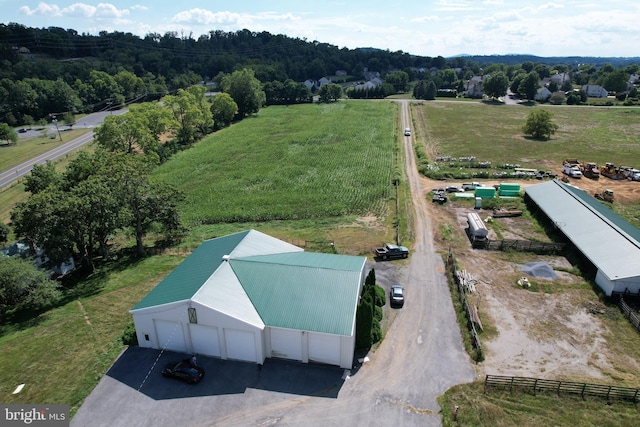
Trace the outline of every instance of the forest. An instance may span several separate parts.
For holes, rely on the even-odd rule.
[[[127,33],[102,31],[98,35],[80,34],[76,30],[53,27],[45,28],[31,28],[16,23],[0,24],[0,122],[12,127],[46,123],[65,115],[67,124],[72,124],[72,115],[117,108],[137,102],[152,101],[197,84],[207,84],[208,89],[217,89],[223,77],[241,69],[251,69],[265,91],[265,104],[289,104],[310,102],[318,86],[308,87],[301,82],[316,82],[323,77],[352,90],[344,92],[351,98],[382,98],[394,93],[410,91],[412,86],[418,87],[418,98],[425,99],[426,92],[444,96],[459,94],[464,88],[464,83],[474,76],[503,72],[510,84],[521,71],[534,72],[541,80],[555,73],[570,72],[575,85],[602,84],[613,75],[615,81],[608,90],[619,93],[623,82],[639,70],[637,58],[541,58],[529,56],[461,57],[450,58],[417,56],[403,51],[394,52],[372,48],[346,49],[322,42],[246,30],[231,32],[215,30],[198,37],[170,32],[164,34],[150,33],[143,37]],[[375,87],[361,87],[371,73],[377,74],[383,83]]]

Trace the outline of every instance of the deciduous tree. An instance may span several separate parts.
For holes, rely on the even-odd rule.
[[[6,141],[13,144],[17,143],[18,139],[18,134],[6,123],[0,123],[0,141]]]
[[[238,106],[228,93],[220,93],[213,97],[211,101],[211,110],[214,122],[214,128],[219,129],[228,126],[232,121],[238,110]]]
[[[0,319],[5,320],[7,313],[10,311],[25,309],[37,310],[48,305],[56,303],[61,297],[61,293],[56,282],[49,280],[46,273],[37,269],[31,261],[17,257],[8,257],[0,256]]]
[[[555,132],[558,128],[558,125],[553,122],[551,112],[545,109],[534,109],[529,114],[525,124],[523,127],[523,131],[526,135],[530,135],[534,138],[544,140],[549,139]]]
[[[255,76],[253,70],[246,68],[241,70],[235,71],[230,75],[225,75],[221,81],[221,86],[224,92],[228,93],[236,103],[238,107],[238,115],[241,119],[250,114],[257,113],[261,107],[265,104],[266,100],[265,94],[262,89],[261,83]]]
[[[486,78],[483,82],[483,88],[484,94],[492,98],[497,98],[505,96],[509,85],[509,81],[505,73],[501,71],[495,71]]]

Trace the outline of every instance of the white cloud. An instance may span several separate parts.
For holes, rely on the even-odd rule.
[[[27,6],[20,7],[20,12],[29,16],[42,15],[40,16],[72,17],[95,18],[122,18],[130,14],[128,9],[119,9],[111,3],[99,3],[96,7],[85,3],[74,3],[66,7],[62,8],[54,4],[40,2],[36,8],[32,9]]]
[[[440,20],[438,16],[425,16],[421,17],[412,18],[410,21],[411,22],[421,23],[428,22],[432,22]]]
[[[268,12],[252,14],[230,12],[228,11],[213,12],[207,9],[196,8],[183,11],[177,14],[172,18],[172,22],[199,25],[209,25],[213,24],[222,25],[232,25],[243,26],[252,25],[258,21],[269,21],[273,22],[290,21],[299,21],[301,18],[290,13],[279,14],[272,12]]]

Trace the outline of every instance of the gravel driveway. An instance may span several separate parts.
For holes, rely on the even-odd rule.
[[[470,359],[464,350],[440,256],[435,253],[423,189],[416,170],[410,136],[405,139],[407,173],[414,202],[415,241],[409,260],[374,265],[378,282],[385,287],[398,279],[406,288],[405,306],[392,312],[393,322],[380,346],[368,354],[369,362],[362,364],[356,362],[352,371],[325,366],[307,365],[277,360],[268,360],[261,370],[254,364],[202,358],[207,374],[201,384],[189,386],[160,378],[156,367],[139,391],[140,384],[158,356],[158,351],[131,349],[124,353],[87,399],[71,422],[72,426],[201,426],[209,425],[232,426],[437,426],[442,424],[436,398],[453,385],[473,381],[475,374]],[[403,129],[410,126],[408,101],[401,101]],[[167,354],[162,354],[159,365],[167,359]]]

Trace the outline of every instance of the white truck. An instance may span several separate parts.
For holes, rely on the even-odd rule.
[[[579,179],[582,177],[582,173],[580,170],[579,166],[565,163],[563,166],[562,172],[570,177],[574,178]]]

